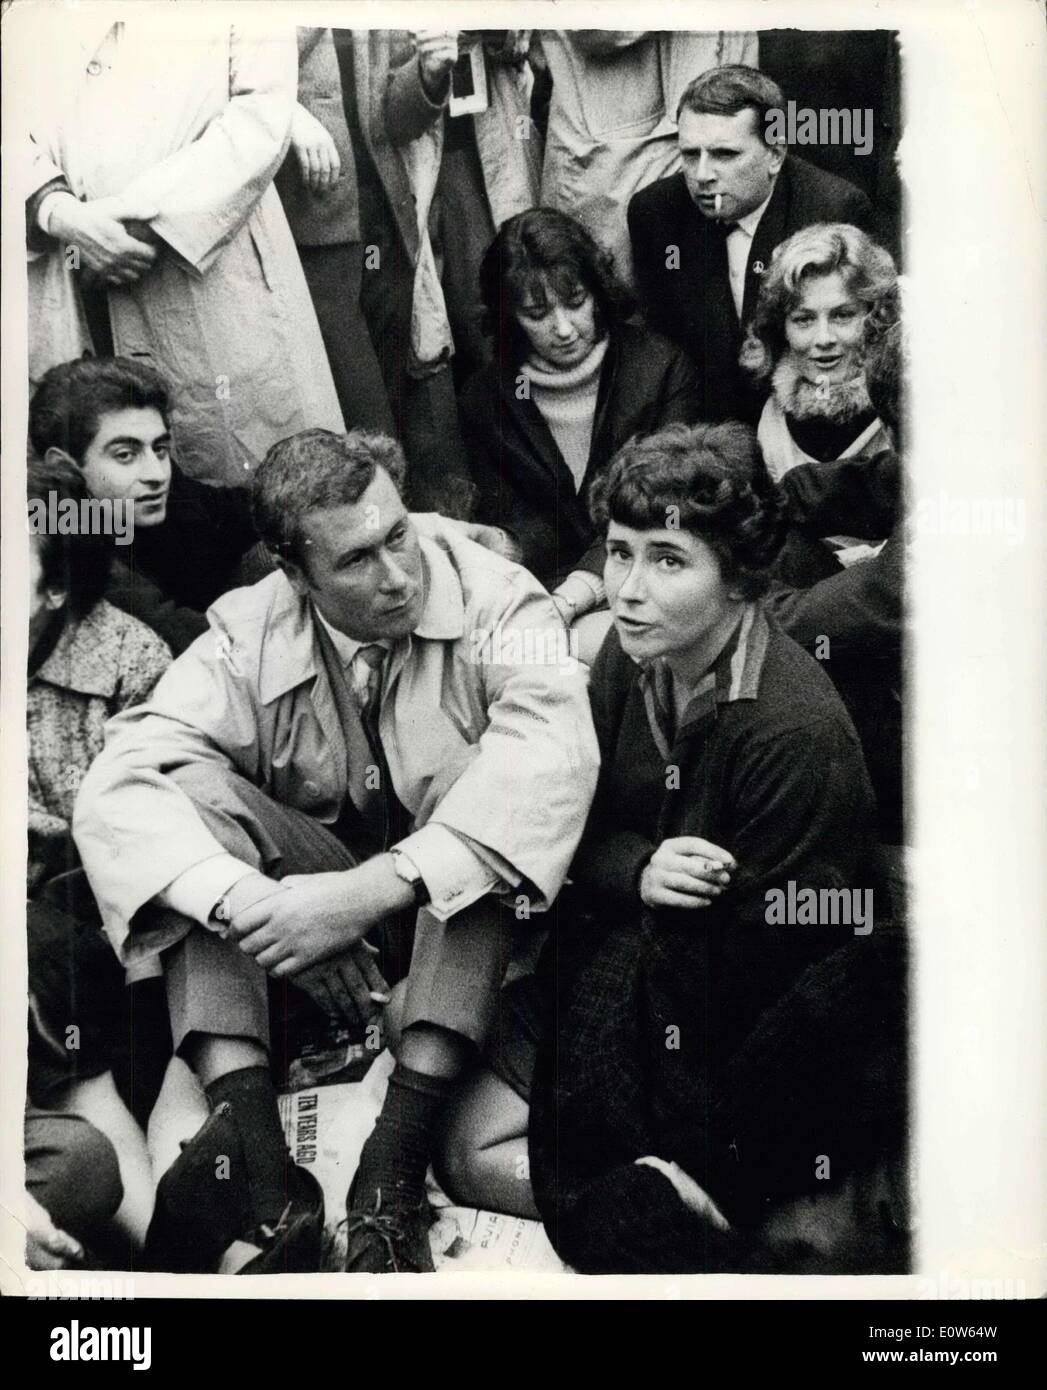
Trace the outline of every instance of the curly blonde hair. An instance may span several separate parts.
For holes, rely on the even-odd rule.
[[[739,358],[742,367],[759,381],[770,376],[787,350],[785,318],[800,301],[807,280],[840,272],[849,293],[867,308],[864,331],[866,349],[898,323],[900,311],[897,269],[890,254],[854,225],[819,223],[796,232],[777,247],[761,284],[757,303]]]

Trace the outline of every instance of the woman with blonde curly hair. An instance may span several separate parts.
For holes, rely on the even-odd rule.
[[[865,373],[866,354],[899,322],[898,275],[891,255],[858,229],[847,224],[814,224],[794,234],[777,248],[764,280],[740,361],[756,380],[769,380],[770,392],[759,421],[758,437],[768,472],[775,483],[800,466],[827,480],[830,474],[818,465],[872,459],[893,445],[892,437],[870,400]],[[855,516],[853,535],[825,537],[819,566],[805,581],[809,582],[872,553],[861,541],[884,539],[869,532],[873,518]]]

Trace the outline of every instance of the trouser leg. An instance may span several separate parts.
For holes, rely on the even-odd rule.
[[[318,1013],[307,996],[290,981],[273,981],[238,945],[198,926],[164,956],[173,1042],[177,1051],[192,1033],[253,1039],[271,1050],[270,1019],[280,1020],[282,1040],[286,1041],[287,1023],[305,1013]],[[172,778],[192,801],[200,818],[227,852],[276,880],[287,874],[347,870],[359,862],[359,857],[321,824],[298,810],[279,804],[254,785],[225,767],[196,763],[173,773]]]
[[[389,219],[380,217],[366,235],[377,253],[373,265],[364,264],[360,302],[381,369],[396,431],[408,461],[408,498],[413,510],[437,510],[453,516],[469,516],[474,492],[467,452],[462,437],[451,371],[446,367],[419,379],[407,371],[410,355],[414,270]]]
[[[360,305],[363,248],[359,243],[299,248],[301,261],[316,313],[343,416],[348,429],[359,428],[391,435],[395,427],[380,367]]]
[[[510,912],[489,896],[443,923],[422,909],[416,926],[404,1007],[404,1030],[421,1023],[439,1027],[481,1046],[495,1017],[501,984],[512,952],[515,922]],[[230,853],[277,879],[286,874],[346,870],[359,862],[359,856],[323,826],[297,810],[280,805],[243,778],[225,768],[199,763],[172,774],[218,842]],[[234,944],[198,927],[165,956],[174,1043],[177,1049],[193,1031],[253,1038],[269,1047],[269,1020],[274,1014],[285,1019],[300,1005],[302,992],[286,981],[270,982],[265,972]]]
[[[418,1024],[442,1028],[481,1046],[487,1037],[498,1008],[501,985],[512,954],[515,923],[510,913],[494,897],[487,897],[443,923],[423,909],[419,914],[404,1001],[402,1027],[404,1031]]]
[[[482,330],[483,307],[479,290],[479,272],[483,255],[494,238],[495,230],[486,193],[478,152],[473,138],[457,148],[444,150],[436,188],[438,246],[434,246],[441,263],[441,282],[455,346],[453,372],[456,386],[460,389],[472,374],[491,360],[492,352],[491,340]]]

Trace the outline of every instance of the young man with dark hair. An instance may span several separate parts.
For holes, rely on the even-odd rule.
[[[399,445],[384,437],[311,430],[275,445],[253,478],[254,516],[281,572],[220,599],[208,614],[212,631],[175,662],[148,705],[113,724],[78,801],[75,835],[109,932],[125,959],[162,952],[176,1046],[198,1074],[216,1111],[215,1126],[235,1125],[247,1197],[241,1229],[227,1234],[270,1248],[283,1217],[302,1210],[301,1184],[284,1146],[269,1065],[281,1042],[269,1036],[302,1001],[302,988],[329,1011],[366,1025],[387,997],[367,937],[417,917],[395,1069],[381,1116],[364,1150],[348,1203],[348,1271],[429,1270],[424,1176],[446,1098],[493,1021],[516,927],[499,900],[512,893],[517,919],[545,909],[557,897],[596,785],[597,754],[583,671],[565,652],[565,633],[547,593],[527,572],[469,541],[445,521],[411,517],[399,492],[406,465]],[[159,1188],[158,1211],[174,1226],[173,1200],[196,1161],[192,1145]]]
[[[756,407],[737,364],[744,324],[755,303],[759,280],[776,246],[790,234],[815,222],[844,222],[871,231],[872,208],[866,195],[852,185],[809,164],[772,140],[771,111],[785,111],[781,88],[756,69],[735,65],[711,69],[698,77],[683,91],[677,115],[682,171],[642,188],[629,202],[628,219],[636,278],[642,306],[651,326],[682,346],[696,362],[704,384],[704,419],[755,419]]]
[[[29,403],[29,436],[36,457],[47,463],[67,462],[80,471],[90,497],[133,504],[133,528],[129,545],[114,547],[115,564],[106,597],[115,605],[148,623],[177,654],[208,628],[204,611],[222,593],[240,581],[240,564],[256,542],[247,488],[209,486],[185,475],[173,461],[170,427],[171,397],[165,381],[153,368],[132,358],[81,358],[56,366],[45,374]]]

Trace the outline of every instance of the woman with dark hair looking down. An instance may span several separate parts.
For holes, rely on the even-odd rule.
[[[578,222],[553,209],[538,207],[505,222],[481,263],[481,290],[488,330],[495,342],[494,361],[474,376],[462,397],[462,420],[480,498],[479,520],[502,528],[516,540],[523,563],[549,588],[568,625],[603,605],[603,553],[586,506],[589,491],[616,451],[633,435],[649,433],[673,422],[691,424],[697,420],[699,391],[695,369],[679,350],[660,337],[627,322],[632,302],[614,275],[613,261]]]

